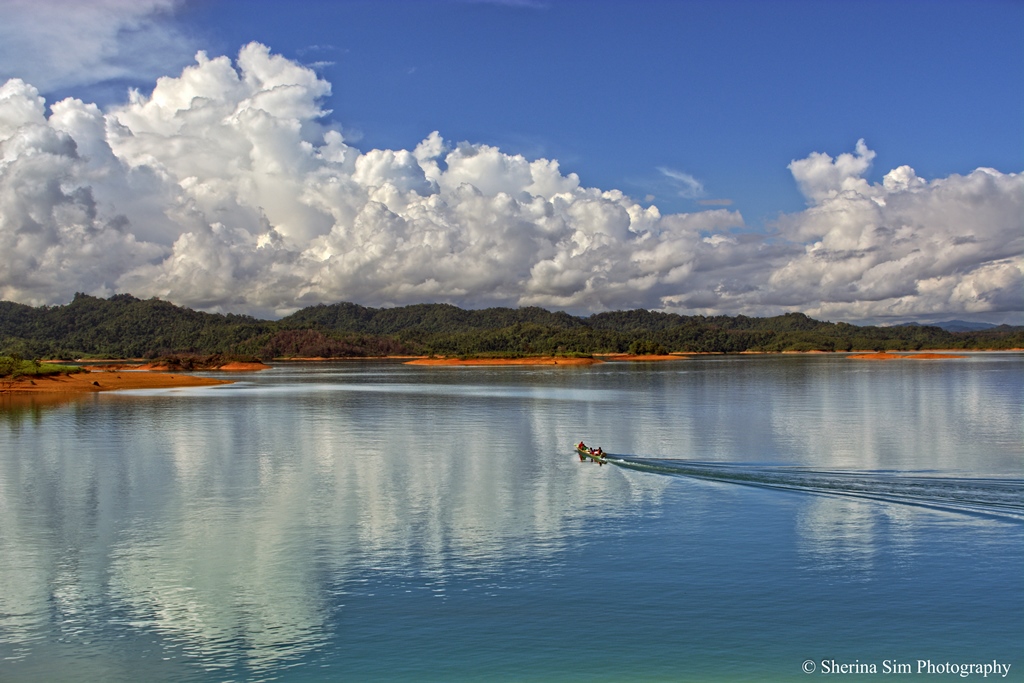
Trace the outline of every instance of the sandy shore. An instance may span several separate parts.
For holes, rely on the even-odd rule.
[[[234,361],[213,367],[205,367],[197,368],[197,370],[210,371],[245,372],[259,371],[271,368],[270,366],[258,361],[250,362],[241,362]],[[164,372],[174,370],[168,363],[147,363],[139,366],[121,366],[123,367],[137,370],[150,371],[157,371]],[[105,369],[116,369],[116,366],[101,366]]]
[[[232,381],[190,375],[144,372],[125,370],[93,370],[69,375],[59,375],[47,377],[21,377],[15,380],[0,380],[0,394],[18,394],[22,395],[43,394],[79,394],[130,389],[170,388],[226,384]]]
[[[879,353],[866,353],[847,356],[848,359],[881,361],[894,360],[940,360],[949,359],[966,358],[967,356],[961,354],[945,353],[932,353],[928,352],[904,354],[888,353]]]
[[[656,362],[684,360],[688,359],[686,355],[672,354],[643,354],[639,355],[627,354],[611,354],[606,356],[600,356],[604,359],[611,361],[642,362]]]
[[[404,364],[412,365],[445,366],[498,366],[531,365],[581,366],[602,363],[603,361],[593,358],[557,357],[527,357],[523,358],[483,358],[469,359],[447,358],[421,358],[409,361]]]
[[[389,360],[406,360],[426,358],[428,356],[416,355],[390,355],[386,356],[354,356],[332,357],[277,357],[272,360],[276,362],[345,362],[356,361],[367,362]]]
[[[261,362],[230,362],[216,369],[231,372],[253,372],[265,370],[270,368],[270,366]]]

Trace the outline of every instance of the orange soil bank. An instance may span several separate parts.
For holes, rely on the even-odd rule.
[[[91,371],[68,375],[59,375],[47,377],[23,377],[13,380],[0,380],[0,394],[79,394],[127,389],[173,388],[224,384],[232,382],[225,380],[185,375],[112,370],[110,371]]]
[[[219,366],[195,368],[198,370],[205,371],[258,371],[268,369],[272,366],[257,361],[249,362],[244,362],[232,361]],[[135,366],[120,366],[136,370],[149,371],[171,371],[172,367],[166,363],[146,363],[146,364]],[[119,366],[99,366],[105,369],[119,369]]]
[[[400,360],[426,358],[426,356],[414,355],[388,355],[386,356],[354,356],[332,357],[281,357],[273,359],[276,361],[299,362],[340,362],[363,361]]]
[[[868,354],[859,354],[848,356],[849,359],[868,360],[897,360],[901,359],[922,360],[935,360],[965,358],[968,356],[957,354],[922,353],[908,354],[874,353]]]
[[[612,361],[647,362],[671,361],[680,360],[687,360],[686,356],[671,354],[644,354],[640,355],[622,354],[611,354],[613,355],[604,356],[607,360]]]
[[[439,366],[499,366],[522,365],[548,365],[571,366],[591,365],[604,362],[593,358],[564,358],[542,357],[528,357],[526,358],[485,358],[469,359],[447,358],[422,358],[406,362],[405,364]]]
[[[261,362],[230,362],[217,368],[217,370],[235,372],[262,371],[271,367]]]

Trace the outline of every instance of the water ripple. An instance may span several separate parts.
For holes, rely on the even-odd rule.
[[[719,482],[811,493],[855,497],[963,513],[993,516],[1024,522],[1024,480],[1012,478],[977,478],[935,475],[922,472],[825,470],[794,466],[771,466],[713,463],[687,460],[659,459],[616,455],[609,458],[612,463],[631,469]]]

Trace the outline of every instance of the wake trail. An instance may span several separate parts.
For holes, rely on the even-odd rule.
[[[1024,479],[1008,478],[978,478],[936,475],[911,471],[836,470],[816,469],[797,466],[728,464],[676,459],[658,459],[608,453],[607,462],[618,466],[635,470],[674,476],[681,476],[710,481],[809,493],[853,497],[963,513],[990,516],[1024,522]]]

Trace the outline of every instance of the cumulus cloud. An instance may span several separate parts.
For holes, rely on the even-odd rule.
[[[208,310],[278,315],[308,304],[347,300],[375,306],[448,301],[462,306],[535,305],[581,312],[638,307],[689,312],[769,314],[795,309],[835,319],[1018,310],[1022,270],[1022,176],[985,169],[929,182],[906,166],[893,170],[876,186],[863,179],[874,155],[861,141],[853,154],[814,154],[789,166],[810,207],[782,219],[773,235],[746,230],[740,213],[723,208],[667,215],[618,191],[586,187],[554,159],[529,159],[483,144],[449,141],[434,131],[412,150],[359,150],[347,141],[321,104],[332,88],[311,70],[254,43],[243,47],[236,60],[199,54],[178,76],[160,78],[150,93],[133,92],[126,103],[105,109],[69,98],[47,107],[34,86],[14,78],[0,90],[0,298],[39,305],[67,302],[76,290],[103,296],[122,290]],[[699,181],[673,170],[682,189],[703,194]]]
[[[776,303],[800,302],[811,315],[843,318],[932,316],[950,313],[1017,312],[1024,308],[1020,294],[1024,284],[1024,176],[980,168],[964,176],[955,175],[926,182],[907,165],[891,170],[880,184],[870,185],[863,177],[874,154],[859,140],[856,155],[843,154],[835,160],[818,153],[789,166],[811,206],[807,211],[784,218],[781,231],[791,242],[804,244],[803,251],[772,272],[765,292],[775,292]]]
[[[860,138],[855,145],[855,154],[844,153],[833,159],[829,154],[814,152],[804,159],[791,161],[789,168],[801,191],[811,205],[815,204],[844,192],[861,193],[869,189],[867,183],[862,176],[868,171],[876,153],[868,149],[864,140]]]

